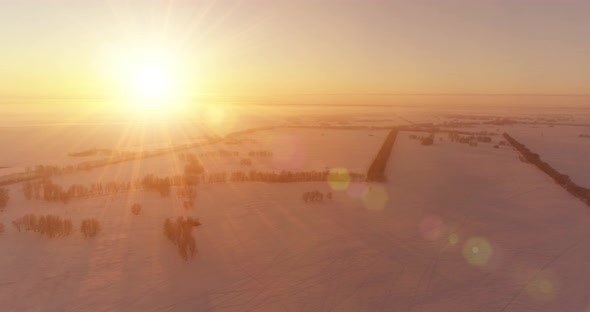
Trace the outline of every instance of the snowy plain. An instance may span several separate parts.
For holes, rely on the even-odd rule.
[[[75,199],[66,204],[24,199],[21,183],[8,186],[11,198],[0,218],[6,229],[0,236],[0,310],[5,311],[457,311],[590,311],[587,260],[590,256],[590,214],[586,205],[566,192],[535,167],[521,161],[513,148],[484,143],[475,147],[449,141],[447,135],[437,132],[433,146],[423,146],[406,131],[399,133],[387,166],[386,183],[351,183],[335,190],[327,181],[283,184],[248,182],[198,185],[195,207],[186,210],[178,197],[140,191],[85,199]],[[241,135],[245,143],[232,145],[222,143],[188,150],[197,154],[212,150],[238,150],[242,156],[251,150],[271,150],[274,156],[267,160],[253,158],[253,170],[322,170],[326,168],[346,168],[352,171],[366,170],[388,132],[383,130],[277,128]],[[575,181],[590,181],[590,174],[582,162],[585,141],[567,126],[543,127],[524,125],[492,127],[512,134],[560,170],[570,171]],[[173,175],[182,172],[177,154],[169,154],[56,177],[52,180],[60,184],[123,181],[148,174]],[[2,140],[19,143],[20,153],[2,153],[2,162],[22,167],[45,163],[46,158],[62,165],[77,161],[66,155],[74,149],[95,147],[97,140],[43,144],[43,150],[33,153],[44,140],[37,135],[1,132]],[[10,223],[26,213],[59,215],[71,219],[76,226],[84,218],[98,218],[102,232],[88,240],[76,231],[71,236],[48,239],[36,233],[17,231]],[[179,216],[195,216],[203,225],[193,230],[198,251],[194,258],[185,262],[162,233],[162,220]],[[238,158],[202,158],[206,169],[213,171],[245,170]],[[333,193],[333,200],[319,203],[304,203],[302,193],[315,190]],[[392,113],[428,121],[444,120],[443,115],[418,111]],[[574,158],[560,157],[562,137],[570,137]],[[319,117],[307,111],[299,117],[304,122],[315,122]],[[118,142],[126,136],[120,132],[98,143]],[[135,202],[144,206],[139,216],[132,215],[129,208]],[[381,120],[384,114],[382,109],[363,118]],[[359,116],[359,110],[339,117]],[[392,121],[395,126],[407,123]]]

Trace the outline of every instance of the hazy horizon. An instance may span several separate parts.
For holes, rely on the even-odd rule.
[[[411,94],[590,94],[590,67],[588,38],[590,2],[581,0],[553,1],[549,0],[483,1],[454,0],[382,1],[325,0],[317,1],[258,0],[250,2],[228,0],[214,1],[137,1],[95,2],[91,5],[69,0],[49,1],[2,1],[0,15],[0,35],[4,47],[0,55],[5,65],[0,82],[0,96],[23,97],[138,97],[137,83],[155,83],[141,80],[137,75],[164,75],[165,79],[165,96],[190,96],[208,94],[222,97],[233,94],[248,96],[313,93],[324,94],[373,94],[386,93]]]

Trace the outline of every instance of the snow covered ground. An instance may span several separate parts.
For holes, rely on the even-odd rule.
[[[67,204],[25,200],[20,185],[10,185],[11,201],[0,217],[6,231],[0,235],[0,311],[445,311],[589,311],[587,260],[590,256],[590,217],[588,207],[559,187],[535,167],[521,162],[510,147],[493,148],[493,144],[480,144],[476,147],[449,142],[446,135],[437,135],[433,146],[423,146],[407,132],[400,132],[387,167],[388,182],[381,184],[352,183],[338,189],[325,182],[284,184],[252,183],[205,184],[198,186],[195,207],[186,210],[175,195],[165,198],[154,193],[140,192],[73,200]],[[308,170],[342,167],[354,171],[365,170],[388,132],[384,131],[354,130],[280,129],[245,134],[249,140],[241,144],[219,144],[202,150],[269,150],[283,162],[253,158],[253,168]],[[181,170],[177,156],[171,154],[54,178],[58,184],[104,182],[148,174],[171,175]],[[32,232],[18,232],[10,222],[27,213],[52,214],[73,219],[76,232],[70,236],[49,239]],[[198,250],[196,257],[185,262],[163,234],[163,219],[194,215],[203,225],[193,230]],[[207,169],[241,170],[240,157],[203,160]],[[102,228],[97,236],[87,240],[77,230],[81,219],[98,218]],[[333,200],[320,203],[304,203],[302,193],[316,190],[333,193]],[[135,202],[144,205],[140,215],[134,216],[129,209]],[[522,141],[536,151],[533,142]]]

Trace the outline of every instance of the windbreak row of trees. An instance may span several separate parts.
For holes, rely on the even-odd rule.
[[[547,163],[541,159],[540,155],[537,154],[528,149],[525,145],[516,140],[508,134],[504,132],[503,136],[511,145],[519,151],[524,159],[537,167],[551,177],[554,181],[565,189],[571,194],[590,206],[590,189],[579,186],[572,181],[569,176],[561,173],[552,167]]]
[[[185,206],[190,208],[193,204],[193,199],[198,195],[194,186],[204,183],[251,182],[284,183],[329,181],[365,181],[365,174],[350,172],[310,171],[294,171],[266,172],[252,170],[250,171],[236,171],[229,174],[225,172],[206,174],[176,176],[170,177],[161,177],[150,174],[141,179],[137,179],[130,182],[100,182],[87,185],[73,184],[66,188],[54,182],[48,178],[37,181],[30,181],[23,183],[23,193],[26,199],[68,203],[71,199],[121,194],[133,191],[149,191],[156,192],[165,197],[171,195],[173,187],[176,187],[175,195],[186,201]],[[0,210],[3,204],[8,201],[8,191],[0,189]]]
[[[23,183],[23,193],[26,199],[31,200],[42,200],[52,202],[61,202],[66,203],[75,198],[84,198],[108,195],[115,195],[138,190],[144,190],[157,192],[164,197],[170,195],[172,185],[175,181],[167,176],[163,178],[152,175],[147,175],[142,179],[138,179],[133,182],[119,182],[93,183],[89,185],[74,184],[66,188],[54,182],[49,178],[37,181],[30,181]]]
[[[390,154],[398,134],[398,129],[392,129],[386,138],[382,146],[368,170],[367,175],[367,181],[381,182],[386,180],[385,171]]]
[[[59,202],[68,203],[71,199],[78,198],[83,198],[107,195],[114,195],[131,191],[140,188],[141,183],[121,182],[93,183],[89,185],[74,184],[67,188],[55,183],[50,179],[44,179],[39,181],[28,181],[23,184],[23,193],[26,199],[31,200],[33,199],[54,202]]]
[[[343,181],[364,181],[365,175],[360,173],[348,172],[332,172],[328,170],[322,171],[296,171],[264,172],[252,170],[248,172],[237,171],[232,173],[229,177],[229,180],[233,182],[257,182],[280,183],[306,182],[321,181]],[[221,176],[217,176],[215,181],[209,181],[210,183],[219,182],[225,182],[228,180],[224,172]]]
[[[4,210],[4,209],[7,205],[10,198],[9,194],[9,190],[5,188],[0,188],[0,211]]]
[[[13,221],[13,224],[20,233],[21,230],[28,231],[34,231],[51,238],[58,236],[67,236],[71,234],[73,229],[73,225],[70,219],[64,219],[58,216],[52,215],[46,215],[38,216],[31,214],[26,215]]]
[[[71,220],[54,215],[43,215],[39,216],[32,214],[27,214],[11,222],[19,232],[24,231],[33,231],[50,238],[69,236],[73,231],[73,224]],[[95,219],[86,219],[81,221],[80,232],[86,237],[93,237],[100,231],[100,223]]]

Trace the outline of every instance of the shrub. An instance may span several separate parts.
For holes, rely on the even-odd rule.
[[[193,257],[196,251],[196,243],[194,238],[192,235],[192,228],[202,225],[201,224],[198,219],[191,217],[178,217],[174,222],[167,218],[164,223],[164,235],[175,245],[176,245],[179,253],[183,259],[188,260],[189,257]]]
[[[97,234],[100,230],[100,226],[99,222],[95,219],[86,219],[82,221],[80,230],[82,234],[86,237],[93,237],[97,235]]]
[[[142,207],[139,203],[134,204],[131,208],[131,212],[135,215],[139,215],[141,211]]]
[[[4,224],[2,223],[0,223],[0,234],[4,233],[5,229]]]
[[[332,194],[333,193],[329,192],[325,195],[322,193],[318,191],[312,191],[308,192],[305,192],[302,196],[303,200],[306,202],[323,202],[325,196],[328,200],[332,200]]]
[[[252,164],[252,160],[247,158],[243,158],[244,159],[241,159],[240,163],[242,164],[240,165],[251,166]]]
[[[62,219],[61,217],[53,215],[44,215],[37,217],[36,215],[28,214],[12,222],[20,233],[22,227],[27,231],[34,231],[52,238],[58,236],[67,236],[71,234],[73,226],[71,220],[67,219]]]

